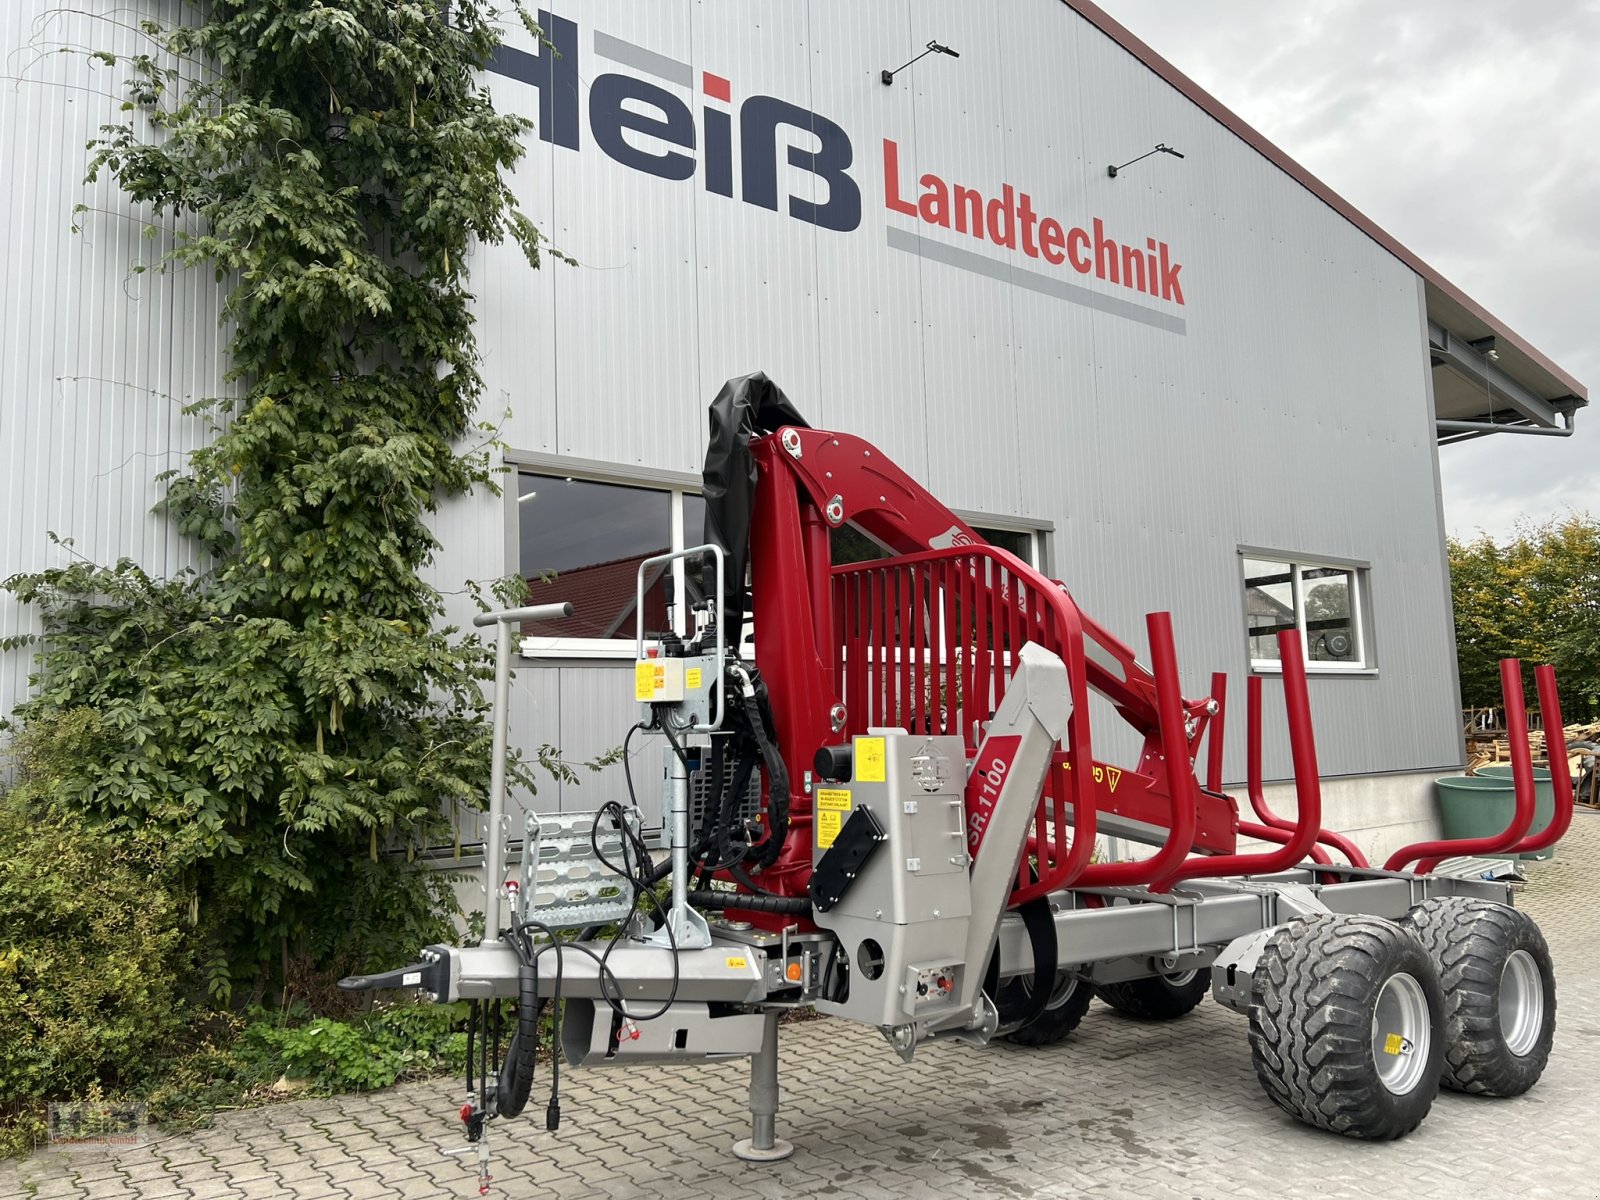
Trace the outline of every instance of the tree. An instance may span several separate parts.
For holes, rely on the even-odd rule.
[[[180,235],[166,267],[209,266],[231,288],[226,307],[235,395],[196,406],[214,415],[213,437],[169,481],[165,512],[210,554],[208,570],[174,579],[154,579],[134,563],[71,565],[6,582],[43,615],[33,698],[18,710],[22,722],[70,729],[74,742],[53,796],[117,834],[152,841],[216,924],[216,985],[259,973],[292,943],[325,964],[393,954],[435,926],[448,890],[434,874],[398,870],[378,849],[449,837],[448,806],[478,803],[486,791],[489,740],[480,685],[488,666],[479,642],[437,627],[443,604],[420,576],[437,547],[426,520],[441,499],[495,483],[487,454],[457,449],[473,431],[481,384],[465,268],[474,243],[513,240],[537,268],[542,237],[517,205],[507,181],[531,124],[495,111],[480,81],[506,12],[526,18],[519,1],[461,0],[213,0],[181,6],[188,19],[172,26],[142,22],[151,52],[132,59],[127,123],[102,130],[88,175],[110,171],[132,202],[163,218],[199,217],[199,232]]]
[[[1486,535],[1467,542],[1451,539],[1448,544],[1463,707],[1497,707],[1501,702],[1498,662],[1505,656],[1524,661],[1524,687],[1533,704],[1532,667],[1545,662],[1555,665],[1562,693],[1564,714],[1568,719],[1600,713],[1600,525],[1586,515],[1522,527],[1502,546]]]

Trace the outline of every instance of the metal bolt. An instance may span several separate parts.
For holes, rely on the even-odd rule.
[[[1209,715],[1214,716],[1220,711],[1220,706],[1215,699],[1209,699],[1206,705],[1206,711]]]
[[[843,511],[842,496],[836,494],[829,501],[825,509],[825,515],[830,524],[837,526],[843,522]]]
[[[843,703],[835,703],[830,710],[830,720],[832,729],[835,734],[841,732],[847,723],[848,713],[846,707]]]
[[[801,458],[803,451],[801,440],[797,431],[792,428],[786,428],[782,435],[781,441],[784,448],[791,456],[797,459]]]

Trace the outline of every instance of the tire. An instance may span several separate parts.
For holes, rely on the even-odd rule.
[[[1306,1124],[1354,1138],[1388,1141],[1413,1131],[1426,1116],[1439,1089],[1444,1050],[1442,989],[1431,957],[1408,928],[1371,916],[1327,915],[1289,922],[1268,939],[1254,972],[1249,1037],[1255,1071],[1269,1098],[1287,1113]]]
[[[1125,1015],[1143,1021],[1168,1021],[1187,1015],[1209,994],[1211,981],[1209,969],[1202,969],[1096,986],[1095,993],[1101,1000]]]
[[[1546,1065],[1554,1037],[1556,1002],[1554,972],[1545,939],[1532,917],[1516,909],[1482,899],[1455,897],[1428,900],[1412,909],[1401,923],[1412,930],[1437,965],[1444,994],[1444,1087],[1494,1098],[1520,1095],[1536,1084]]]
[[[1057,1044],[1078,1027],[1094,994],[1091,987],[1070,972],[1061,972],[1057,976],[1050,1000],[1040,1014],[1007,1034],[1008,1040],[1019,1045],[1037,1047]],[[1007,983],[1004,987],[1020,989],[1024,994],[1032,989],[1032,980],[1020,977]]]

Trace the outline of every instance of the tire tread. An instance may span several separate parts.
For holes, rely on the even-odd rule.
[[[1404,920],[1437,965],[1445,998],[1445,1063],[1442,1083],[1449,1089],[1473,1094],[1500,1097],[1522,1094],[1536,1083],[1547,1063],[1553,1039],[1555,1012],[1553,969],[1545,939],[1532,918],[1515,908],[1478,898],[1452,897],[1428,900],[1413,908]],[[1545,1031],[1527,1056],[1512,1055],[1500,1031],[1498,991],[1504,959],[1515,949],[1527,950],[1538,964],[1545,987]]]
[[[1306,1124],[1360,1139],[1389,1140],[1412,1132],[1425,1116],[1438,1089],[1438,1071],[1431,1069],[1411,1092],[1397,1098],[1386,1090],[1378,1076],[1371,1049],[1371,1009],[1380,982],[1401,969],[1420,979],[1435,1014],[1441,1009],[1438,981],[1427,955],[1413,937],[1393,923],[1368,916],[1328,915],[1290,921],[1269,939],[1256,965],[1250,1031],[1252,1058],[1261,1085],[1275,1105]],[[1441,1039],[1437,1030],[1428,1053],[1439,1056]]]

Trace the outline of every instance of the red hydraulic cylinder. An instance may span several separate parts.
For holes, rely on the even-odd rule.
[[[1212,675],[1211,698],[1217,708],[1208,727],[1208,756],[1207,789],[1214,793],[1221,793],[1223,785],[1224,727],[1226,708],[1227,674],[1223,672],[1217,672]]]

